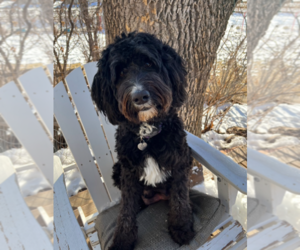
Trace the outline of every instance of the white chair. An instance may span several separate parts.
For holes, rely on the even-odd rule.
[[[52,144],[51,140],[53,128],[53,105],[53,88],[46,74],[42,68],[37,68],[27,72],[23,75],[19,77],[18,81],[22,89],[30,100],[26,100],[15,83],[13,81],[6,84],[0,88],[0,114],[11,129],[19,141],[31,157],[35,164],[41,171],[52,187],[53,180],[53,159],[50,153],[52,150]],[[38,118],[37,118],[33,112],[37,112]]]
[[[53,165],[52,148],[53,106],[53,87],[48,77],[42,68],[37,68],[27,72],[18,78],[19,89],[15,82],[9,82],[0,88],[0,114],[13,132],[16,137],[31,157],[33,162],[14,168],[9,158],[4,156],[0,156],[0,216],[0,221],[2,230],[0,230],[0,249],[33,249],[52,249],[53,247],[49,238],[52,238],[53,232],[53,217],[49,217],[45,210],[41,207],[37,208],[47,228],[42,228],[35,219],[25,202],[20,192],[15,171],[25,171],[32,168],[38,168],[48,182],[50,187],[52,187],[53,179]],[[27,98],[23,96],[22,91],[26,94]],[[51,64],[48,68],[51,70]]]
[[[248,196],[248,249],[255,250],[265,249],[272,246],[272,249],[292,250],[300,246],[300,240],[299,233],[294,229],[292,225],[285,221],[280,220],[275,214],[275,210],[282,201],[282,200],[287,190],[288,191],[294,194],[300,195],[300,170],[294,167],[282,163],[277,160],[252,149],[248,149],[248,174],[254,185],[255,197],[249,198]]]
[[[12,164],[9,158],[5,156],[0,156],[0,212],[0,221],[1,225],[0,236],[0,245],[2,250],[17,249],[28,249],[37,250],[44,249],[49,250],[53,249],[52,243],[32,214],[24,200],[20,192],[16,179],[16,174]]]
[[[67,87],[61,82],[54,87],[54,114],[71,151],[93,200],[97,208],[98,212],[87,217],[78,209],[84,225],[84,233],[89,237],[93,249],[100,249],[99,241],[94,228],[94,222],[99,212],[120,198],[120,191],[112,185],[112,167],[116,159],[114,134],[116,127],[108,123],[105,117],[98,112],[90,96],[90,89],[93,78],[97,70],[96,62],[85,64],[86,80],[81,67],[74,70],[66,77]],[[225,206],[226,211],[215,231],[220,232],[214,237],[205,243],[200,249],[212,249],[219,250],[225,247],[233,249],[246,249],[246,238],[244,230],[240,224],[234,221],[230,213],[238,191],[247,194],[246,170],[218,151],[197,137],[187,132],[187,139],[193,153],[193,157],[205,166],[218,177],[218,189],[219,197]],[[55,159],[54,164],[56,174],[54,186],[55,194],[59,194],[60,201],[55,200],[54,215],[55,228],[61,230],[54,232],[55,247],[72,246],[74,240],[78,241],[83,250],[88,248],[80,235],[80,229],[75,217],[71,212],[71,208],[63,183],[63,171],[59,159]],[[60,208],[62,203],[65,209]]]

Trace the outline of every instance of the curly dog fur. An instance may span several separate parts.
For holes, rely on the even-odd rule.
[[[92,98],[101,112],[105,115],[111,123],[118,126],[116,134],[116,149],[118,156],[118,161],[113,167],[113,179],[116,187],[120,189],[122,194],[121,207],[113,243],[109,250],[132,250],[137,239],[136,215],[142,207],[162,199],[168,199],[170,208],[168,219],[168,226],[170,234],[174,241],[181,245],[189,243],[194,236],[192,211],[189,199],[189,174],[192,164],[191,150],[187,144],[183,123],[178,114],[178,110],[183,104],[186,98],[186,71],[181,58],[172,48],[158,39],[154,35],[133,32],[127,35],[123,34],[119,37],[102,52],[102,56],[98,63],[98,71],[95,76],[92,87]],[[137,147],[141,141],[141,128],[143,124],[155,128],[161,127],[159,133],[153,137],[144,139],[147,145],[143,151]],[[164,180],[153,183],[146,183],[142,176],[151,180]],[[152,171],[145,173],[148,165],[150,170],[155,169],[156,177]]]

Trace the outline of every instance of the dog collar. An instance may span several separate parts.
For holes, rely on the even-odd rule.
[[[147,147],[147,142],[146,144],[145,139],[149,140],[151,138],[159,134],[162,130],[162,124],[160,123],[157,128],[156,126],[145,123],[143,123],[140,127],[139,135],[140,139],[140,143],[137,145],[138,149],[142,151]]]

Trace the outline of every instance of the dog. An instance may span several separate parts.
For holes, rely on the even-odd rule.
[[[192,166],[192,159],[191,150],[187,143],[182,119],[178,115],[178,110],[184,103],[187,97],[186,89],[187,85],[187,73],[182,58],[169,46],[158,39],[152,34],[133,32],[126,35],[124,33],[104,50],[97,65],[98,70],[94,77],[91,92],[92,98],[98,108],[108,119],[111,123],[118,126],[116,133],[116,151],[118,155],[118,160],[113,167],[113,184],[121,190],[121,206],[113,241],[110,250],[129,250],[134,249],[138,230],[136,223],[136,216],[142,207],[161,200],[168,200],[169,205],[168,224],[169,233],[174,241],[181,245],[190,243],[195,234],[193,227],[193,216],[189,196],[189,173]]]

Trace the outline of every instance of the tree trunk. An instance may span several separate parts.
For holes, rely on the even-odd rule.
[[[248,61],[252,61],[253,51],[257,45],[259,41],[265,34],[274,15],[278,13],[283,4],[291,1],[289,0],[264,0],[263,2],[260,0],[248,0],[247,11],[247,55]]]
[[[190,132],[200,137],[201,135],[202,116],[205,90],[207,86],[211,68],[214,62],[221,39],[225,32],[230,15],[233,13],[236,0],[215,0],[211,1],[177,0],[168,1],[152,0],[103,0],[103,8],[105,21],[106,41],[108,45],[113,42],[115,36],[119,35],[123,32],[128,33],[134,31],[141,31],[150,33],[155,35],[174,48],[185,60],[188,71],[188,90],[189,96],[188,100],[184,106],[180,111],[180,115],[185,123],[185,128]]]

